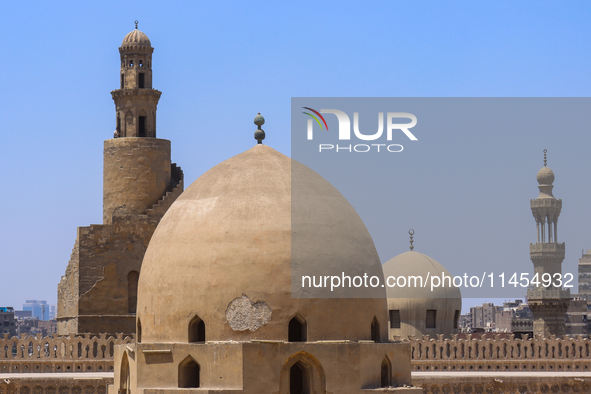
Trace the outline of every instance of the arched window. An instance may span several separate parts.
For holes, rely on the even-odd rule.
[[[305,342],[307,339],[307,331],[306,322],[298,313],[289,321],[288,332],[288,342]]]
[[[137,290],[139,277],[139,273],[136,271],[130,271],[127,276],[128,284],[128,313],[132,314],[136,314],[137,300]]]
[[[179,375],[178,380],[179,384],[179,388],[196,388],[200,387],[200,367],[198,363],[189,355],[186,359],[179,364]]]
[[[196,315],[189,324],[188,329],[188,342],[205,342],[205,325],[203,321]]]
[[[380,341],[380,330],[379,323],[376,317],[374,315],[374,318],[371,324],[371,338],[374,342],[379,343]]]
[[[385,356],[382,362],[381,367],[381,383],[380,387],[385,388],[383,387],[388,387],[392,385],[391,374],[391,364],[387,356]]]

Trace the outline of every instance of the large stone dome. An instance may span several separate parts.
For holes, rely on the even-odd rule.
[[[451,275],[444,266],[432,258],[416,251],[407,251],[388,260],[383,266],[384,277],[403,277],[407,280],[405,287],[387,286],[388,307],[390,311],[390,319],[396,319],[399,323],[390,325],[390,339],[397,334],[405,338],[411,335],[415,336],[443,334],[447,336],[458,332],[458,320],[461,309],[461,294],[460,289],[446,282],[444,286],[437,287],[431,290],[429,277],[436,276],[440,278],[444,275],[451,278]],[[413,277],[427,281],[427,285],[423,287],[418,283],[410,283]],[[403,286],[402,280],[398,283]],[[388,281],[394,283],[393,279]]]
[[[214,167],[193,183],[169,209],[153,235],[143,261],[138,290],[138,334],[143,342],[188,342],[188,326],[196,316],[205,324],[206,341],[288,340],[288,325],[294,316],[304,323],[307,331],[307,341],[328,340],[368,340],[375,336],[376,318],[380,340],[387,339],[387,308],[384,288],[378,287],[375,298],[292,298],[291,267],[296,263],[309,262],[328,275],[376,275],[382,280],[381,265],[371,237],[362,221],[344,197],[320,175],[265,145],[257,146]],[[292,234],[295,242],[300,250],[292,250]],[[295,287],[294,291],[306,295],[308,291]]]

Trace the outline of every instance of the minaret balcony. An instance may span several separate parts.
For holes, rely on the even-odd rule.
[[[565,255],[565,243],[539,243],[531,244],[530,242],[530,255],[531,259],[556,259],[562,261]]]
[[[530,200],[530,206],[532,209],[537,208],[554,208],[561,209],[562,205],[562,201],[561,199],[551,198],[536,198],[538,199],[534,199]]]
[[[162,93],[156,89],[150,88],[152,89],[142,88],[132,88],[130,89],[119,89],[111,91],[112,97],[114,99],[119,97],[128,96],[134,96],[138,97],[147,96],[154,97],[159,99]]]

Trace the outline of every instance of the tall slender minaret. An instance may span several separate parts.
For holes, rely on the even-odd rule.
[[[119,50],[121,57],[120,88],[111,92],[116,108],[116,129],[114,137],[104,141],[103,204],[103,224],[78,227],[77,237],[67,269],[58,286],[58,334],[63,335],[83,333],[133,333],[136,329],[136,309],[138,281],[143,258],[152,235],[164,214],[183,190],[183,171],[171,161],[171,141],[156,137],[156,108],[161,92],[152,89],[152,47],[147,35],[138,30],[136,21],[135,29],[126,35]]]
[[[561,265],[565,255],[565,243],[558,243],[558,231],[557,224],[563,201],[554,197],[552,191],[555,177],[553,171],[547,166],[546,151],[544,149],[544,165],[537,175],[538,187],[540,191],[538,198],[530,201],[531,210],[536,221],[537,235],[537,242],[530,245],[530,255],[534,268],[534,278],[539,284],[529,288],[527,292],[528,303],[534,315],[534,337],[539,338],[549,337],[551,335],[561,336],[565,334],[565,316],[570,298],[570,291],[562,289],[562,272]]]

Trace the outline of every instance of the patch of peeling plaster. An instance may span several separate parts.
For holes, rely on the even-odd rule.
[[[258,301],[254,303],[250,301],[249,297],[244,294],[242,296],[231,301],[228,306],[225,313],[226,319],[230,326],[235,331],[247,331],[245,330],[255,331],[259,328],[265,325],[271,320],[272,310],[264,301]]]

